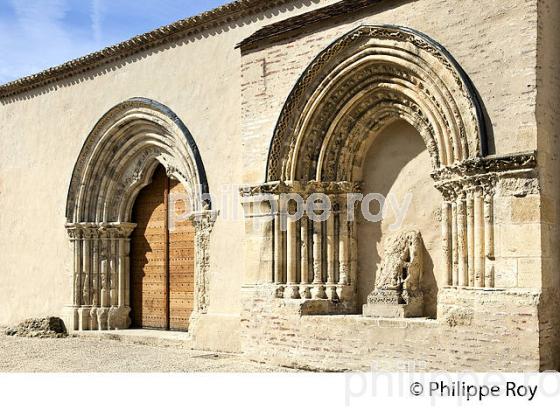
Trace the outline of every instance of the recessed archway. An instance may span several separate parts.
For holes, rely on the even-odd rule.
[[[143,98],[133,98],[118,105],[105,114],[88,136],[75,166],[68,194],[66,213],[68,230],[74,249],[74,264],[72,304],[69,308],[68,327],[77,330],[127,328],[130,324],[130,235],[135,226],[132,216],[133,205],[139,192],[150,183],[154,170],[160,165],[164,167],[168,176],[181,184],[192,207],[190,215],[194,222],[196,232],[195,313],[202,313],[207,309],[206,290],[207,249],[210,231],[216,215],[213,211],[204,166],[194,139],[182,121],[168,108],[157,102]]]
[[[364,179],[369,146],[384,129],[398,122],[407,123],[420,137],[427,152],[425,174],[426,179],[448,174],[469,164],[478,164],[486,153],[486,122],[478,95],[469,78],[454,58],[438,43],[424,34],[408,28],[395,26],[361,26],[338,39],[318,55],[301,76],[289,96],[279,117],[270,146],[266,175],[266,183],[260,191],[300,193],[304,196],[316,191],[329,195],[335,211],[323,225],[314,223],[311,229],[291,228],[284,235],[275,221],[274,236],[275,281],[279,286],[279,296],[294,298],[324,298],[357,303],[358,252],[356,218],[349,216],[347,194],[357,192]],[[491,191],[486,187],[474,184],[468,195],[460,190],[449,192],[438,186],[445,196],[438,194],[442,232],[440,260],[445,285],[469,283],[484,277],[483,267],[466,264],[468,251],[473,259],[480,260],[480,245],[475,256],[474,243],[466,242],[467,232],[472,233],[474,222],[466,217],[485,206],[480,198],[490,199]],[[313,267],[312,283],[308,277],[298,283],[299,271],[307,266]],[[290,260],[291,255],[300,255],[297,246],[308,248],[307,257]],[[434,222],[434,215],[429,215],[430,222]],[[374,276],[372,272],[359,273]]]
[[[360,155],[363,151],[362,143],[392,120],[403,119],[415,127],[422,136],[429,152],[433,170],[448,167],[466,160],[481,157],[485,154],[487,137],[482,105],[470,80],[461,67],[443,47],[428,36],[408,28],[395,26],[362,26],[338,39],[318,56],[305,71],[288,97],[279,118],[270,147],[266,176],[268,181],[285,180],[349,181],[360,179]]]

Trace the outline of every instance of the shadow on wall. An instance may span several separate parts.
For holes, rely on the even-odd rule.
[[[438,260],[441,250],[440,225],[441,195],[435,188],[431,176],[431,161],[425,145],[419,133],[410,125],[403,120],[391,124],[375,137],[370,146],[363,167],[363,194],[376,193],[386,198],[384,219],[380,222],[372,222],[365,219],[361,210],[358,215],[358,307],[366,303],[368,294],[374,289],[377,272],[381,265],[384,250],[384,243],[389,235],[408,230],[417,230],[421,233],[425,248],[423,257],[424,263],[424,272],[422,284],[425,294],[425,314],[429,317],[435,317],[437,308],[437,284],[444,278],[437,278],[433,261]],[[372,201],[369,206],[369,212],[374,215],[380,212],[380,205],[378,201]]]

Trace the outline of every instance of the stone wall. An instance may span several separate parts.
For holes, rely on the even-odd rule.
[[[419,357],[426,358],[426,368],[432,370],[492,370],[527,371],[559,368],[557,286],[559,253],[553,246],[557,241],[558,190],[556,177],[558,142],[558,73],[553,42],[558,27],[556,3],[535,0],[506,2],[486,1],[388,1],[366,10],[295,28],[276,37],[264,38],[243,50],[243,140],[246,144],[243,161],[244,183],[262,184],[271,139],[284,103],[310,63],[334,41],[358,26],[368,24],[391,24],[409,27],[431,36],[450,52],[471,79],[481,98],[488,121],[488,159],[538,150],[537,169],[501,173],[492,188],[492,248],[486,251],[486,265],[494,290],[448,288],[445,280],[438,278],[437,320],[378,320],[352,316],[302,316],[302,302],[268,298],[262,288],[255,292],[251,285],[263,282],[260,273],[247,268],[245,282],[242,347],[251,357],[262,358],[269,355],[282,364],[322,369],[367,369],[375,361],[415,360]],[[257,241],[246,248],[247,259],[268,262],[268,248]],[[441,260],[434,257],[434,272],[442,271]],[[537,94],[537,83],[547,90]],[[371,275],[358,267],[358,275]],[[426,221],[412,220],[418,225]]]
[[[298,79],[316,56],[335,40],[362,24],[388,24],[405,26],[426,34],[444,46],[464,69],[473,82],[485,106],[492,130],[489,146],[490,153],[504,154],[536,149],[536,123],[535,119],[536,89],[536,76],[537,0],[517,0],[505,2],[490,0],[420,0],[416,1],[397,0],[384,2],[360,13],[352,13],[292,32],[278,40],[247,51],[242,60],[243,126],[243,181],[249,184],[261,183],[264,177],[269,145],[282,107]]]
[[[560,241],[560,226],[558,216],[560,212],[560,186],[557,179],[560,174],[559,154],[560,150],[560,53],[557,40],[560,36],[560,2],[552,0],[540,0],[538,8],[538,55],[536,68],[538,93],[537,98],[536,113],[538,136],[538,149],[542,190],[541,191],[541,208],[540,222],[542,226],[542,243],[550,247],[549,252],[542,260],[542,275],[543,287],[546,288],[547,302],[541,314],[542,326],[541,342],[543,346],[549,353],[548,358],[556,362],[556,368],[560,368],[560,328],[560,304],[557,299],[560,287],[560,249],[556,246]]]
[[[177,36],[155,47],[116,61],[101,62],[94,68],[56,82],[0,100],[0,136],[3,143],[0,160],[0,323],[10,325],[29,317],[63,314],[64,306],[71,303],[72,247],[65,229],[65,206],[73,169],[85,140],[96,124],[111,108],[131,98],[142,97],[153,99],[174,111],[190,130],[200,151],[212,192],[216,194],[224,187],[233,191],[233,200],[238,200],[236,187],[241,181],[241,158],[243,146],[240,136],[240,55],[235,45],[264,25],[321,6],[326,0],[297,0],[255,15],[237,18],[218,26],[193,34]],[[208,313],[197,319],[201,337],[199,345],[212,349],[239,350],[239,288],[244,267],[243,250],[243,221],[219,218],[216,222],[210,242],[209,302]],[[228,337],[218,337],[215,329],[221,329]],[[215,210],[224,212],[221,201],[216,203]]]
[[[420,371],[535,371],[553,368],[548,360],[541,361],[539,354],[539,327],[538,310],[540,298],[538,293],[511,291],[444,290],[440,292],[440,299],[438,320],[420,319],[382,319],[366,318],[359,315],[310,316],[302,314],[301,302],[297,301],[270,298],[270,290],[265,286],[243,288],[242,343],[245,354],[253,360],[271,362],[280,365],[307,369],[329,371],[354,370],[366,371],[373,368],[390,371],[413,369]]]

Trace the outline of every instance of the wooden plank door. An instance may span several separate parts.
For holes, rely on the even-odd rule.
[[[194,228],[192,222],[174,219],[170,230],[168,224],[168,214],[173,211],[179,216],[184,215],[185,207],[185,190],[181,184],[168,178],[163,167],[158,167],[154,173],[151,184],[143,189],[138,195],[133,210],[132,221],[138,225],[131,235],[131,258],[130,275],[132,319],[133,327],[181,330],[187,330],[193,307],[194,289]],[[169,205],[169,197],[182,199]]]
[[[168,188],[168,179],[163,167],[158,167],[153,175],[152,182],[139,193],[133,209],[132,221],[138,225],[131,235],[131,259],[130,274],[132,321],[134,327],[167,329],[167,243],[166,225],[167,219],[166,192]]]
[[[170,217],[174,222],[170,225],[169,238],[169,299],[170,330],[188,330],[189,319],[193,309],[194,291],[194,244],[195,234],[193,222],[183,219],[189,207],[186,198],[186,192],[182,184],[176,181],[170,181]]]

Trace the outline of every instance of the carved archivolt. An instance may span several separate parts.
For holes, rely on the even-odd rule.
[[[73,296],[67,326],[76,330],[125,328],[129,326],[130,298],[129,262],[130,242],[129,237],[135,226],[131,221],[132,208],[139,191],[149,184],[154,170],[160,163],[165,167],[169,176],[178,180],[184,185],[194,210],[192,216],[196,232],[195,313],[205,313],[207,305],[207,286],[209,237],[216,215],[212,210],[204,167],[194,140],[185,126],[171,110],[156,102],[141,98],[134,98],[118,105],[107,113],[97,124],[86,140],[74,169],[68,195],[66,212],[67,228],[74,250],[74,269],[72,281]]]
[[[201,199],[208,189],[204,167],[194,140],[185,126],[172,111],[160,104],[150,100],[141,98],[134,98],[118,105],[108,112],[96,125],[86,141],[75,166],[68,194],[66,213],[67,223],[90,222],[97,223],[127,221],[137,194],[142,188],[148,184],[154,169],[160,163],[164,165],[170,175],[183,183],[191,197],[191,202],[197,211],[204,209]]]
[[[274,262],[273,280],[280,290],[277,294],[287,297],[351,300],[355,296],[344,287],[354,287],[356,272],[356,224],[344,219],[346,202],[342,193],[359,188],[366,154],[370,145],[383,128],[396,121],[407,121],[421,134],[431,159],[433,181],[442,194],[442,266],[447,275],[446,286],[494,288],[494,199],[500,184],[511,190],[520,184],[502,183],[505,179],[527,178],[528,189],[533,187],[535,179],[532,174],[536,164],[534,153],[524,153],[503,157],[486,157],[486,134],[485,121],[478,95],[467,75],[444,48],[429,37],[410,29],[394,26],[362,26],[339,39],[321,53],[304,72],[285,103],[273,135],[267,166],[266,185],[245,188],[241,195],[256,197],[265,193],[279,196],[284,192],[306,194],[322,191],[330,196],[335,207],[325,224],[312,224],[305,220],[298,224],[288,224],[286,232],[280,230],[283,210],[280,203],[271,231]]]
[[[406,28],[391,26],[363,26],[342,37],[320,54],[303,74],[288,99],[280,116],[271,144],[267,174],[267,181],[286,180],[361,180],[360,172],[364,153],[373,136],[393,121],[403,118],[420,132],[431,156],[433,168],[437,169],[484,155],[483,147],[486,137],[483,117],[477,95],[470,81],[456,62],[439,44],[422,34]]]

